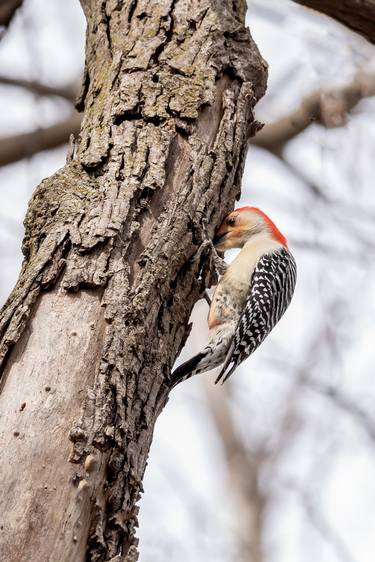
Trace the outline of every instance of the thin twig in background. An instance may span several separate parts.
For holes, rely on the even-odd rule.
[[[350,552],[348,547],[344,541],[335,530],[324,515],[323,511],[318,508],[310,493],[307,492],[301,489],[300,485],[288,479],[284,484],[290,490],[296,493],[300,499],[300,503],[303,507],[310,522],[323,539],[327,542],[335,552],[338,558],[342,562],[355,562],[355,560]]]

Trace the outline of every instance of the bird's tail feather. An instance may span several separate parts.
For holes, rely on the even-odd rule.
[[[220,372],[215,381],[215,385],[216,384],[221,381],[221,384],[224,384],[227,380],[233,373],[235,370],[237,366],[237,364],[233,364],[229,370],[230,371],[226,371],[229,364],[224,365]]]
[[[238,363],[233,356],[234,347],[234,343],[232,342],[227,353],[226,357],[221,370],[215,381],[216,385],[220,380],[223,385],[226,381],[233,373],[237,367]],[[230,369],[228,370],[229,365]]]
[[[181,382],[187,379],[196,374],[198,365],[201,361],[207,354],[203,351],[194,356],[190,359],[181,365],[172,373],[170,387],[173,388]]]
[[[193,376],[213,369],[221,364],[225,358],[225,349],[214,349],[210,346],[207,346],[204,350],[187,361],[180,366],[172,373],[170,382],[171,388],[174,388],[176,385]]]

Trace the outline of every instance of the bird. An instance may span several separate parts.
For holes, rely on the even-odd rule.
[[[221,370],[215,382],[225,382],[233,373],[237,367],[257,349],[281,318],[290,304],[296,284],[296,262],[288,247],[287,240],[267,214],[257,207],[245,206],[234,210],[226,216],[219,228],[213,241],[214,251],[220,253],[232,248],[241,248],[240,252],[230,265],[226,265],[224,274],[220,278],[213,295],[208,316],[209,338],[207,346],[199,353],[178,367],[170,376],[170,387],[173,388],[183,381],[193,376],[213,369],[221,365]]]

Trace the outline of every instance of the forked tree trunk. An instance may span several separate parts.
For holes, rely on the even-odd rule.
[[[239,194],[249,128],[257,128],[251,110],[265,89],[266,67],[244,26],[245,2],[224,0],[108,0],[82,1],[88,24],[85,79],[79,105],[84,111],[82,128],[65,167],[39,185],[31,201],[26,218],[25,259],[19,281],[2,312],[0,328],[1,387],[0,534],[2,557],[9,562],[134,561],[137,557],[135,527],[144,471],[156,420],[168,397],[166,381],[175,358],[188,335],[189,312],[212,276],[208,268],[202,276],[199,260],[191,260],[202,241],[202,218],[207,217],[209,236]]]

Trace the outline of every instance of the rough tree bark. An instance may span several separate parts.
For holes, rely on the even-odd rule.
[[[135,532],[138,500],[155,422],[168,397],[166,381],[175,358],[188,335],[189,312],[212,277],[209,267],[202,274],[199,260],[192,260],[202,240],[202,218],[207,217],[209,236],[239,194],[249,128],[257,129],[251,110],[265,89],[266,66],[244,25],[245,3],[226,0],[127,0],[82,0],[87,22],[86,70],[79,106],[84,112],[80,136],[72,145],[66,166],[40,184],[30,203],[25,223],[24,262],[19,280],[0,317],[0,350],[1,380],[0,413],[1,549],[7,562],[137,560]]]

